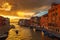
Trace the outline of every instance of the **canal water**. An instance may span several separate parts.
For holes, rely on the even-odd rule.
[[[15,29],[11,28],[13,29],[10,29],[8,37],[7,36],[6,40],[59,40],[55,38],[51,38],[47,36],[44,36],[44,33],[39,31],[35,32],[37,31],[30,30],[32,29],[26,27],[22,27],[16,24],[17,23],[12,23],[15,27]],[[16,35],[16,31],[17,29],[18,33]]]

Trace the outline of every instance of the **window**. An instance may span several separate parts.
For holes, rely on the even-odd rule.
[[[52,21],[55,21],[57,19],[54,17],[52,17]]]
[[[57,11],[57,8],[56,9]]]
[[[56,29],[57,32],[59,32],[59,29]]]
[[[56,13],[56,17],[58,14],[59,13]]]
[[[54,9],[51,10],[54,11]]]
[[[59,32],[59,29],[56,30]]]
[[[56,13],[53,13],[53,16],[57,16],[58,15],[57,11]]]
[[[50,23],[48,23],[48,26],[52,26],[52,24]]]
[[[48,23],[48,26],[51,26],[55,27],[57,25],[54,23]]]

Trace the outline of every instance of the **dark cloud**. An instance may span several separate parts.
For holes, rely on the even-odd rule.
[[[13,6],[13,10],[30,10],[39,8],[46,5],[51,5],[49,4],[53,1],[47,0],[8,0],[8,2],[10,2]]]
[[[45,6],[51,6],[49,5],[53,2],[58,2],[56,3],[60,2],[60,0],[7,0],[7,2],[8,2],[12,5],[13,5],[12,11],[13,10],[31,10],[39,8]],[[4,1],[3,2],[6,0],[0,0],[0,2]]]

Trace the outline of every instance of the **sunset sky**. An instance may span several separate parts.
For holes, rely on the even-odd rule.
[[[50,8],[50,6],[53,2],[60,3],[60,0],[0,0],[0,14],[10,15],[17,16],[25,16],[27,12],[29,17],[30,14],[31,16],[38,11],[42,11]]]

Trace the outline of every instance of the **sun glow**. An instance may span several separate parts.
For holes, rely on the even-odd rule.
[[[25,13],[23,12],[18,11],[17,14],[18,16],[23,17],[24,17]]]

